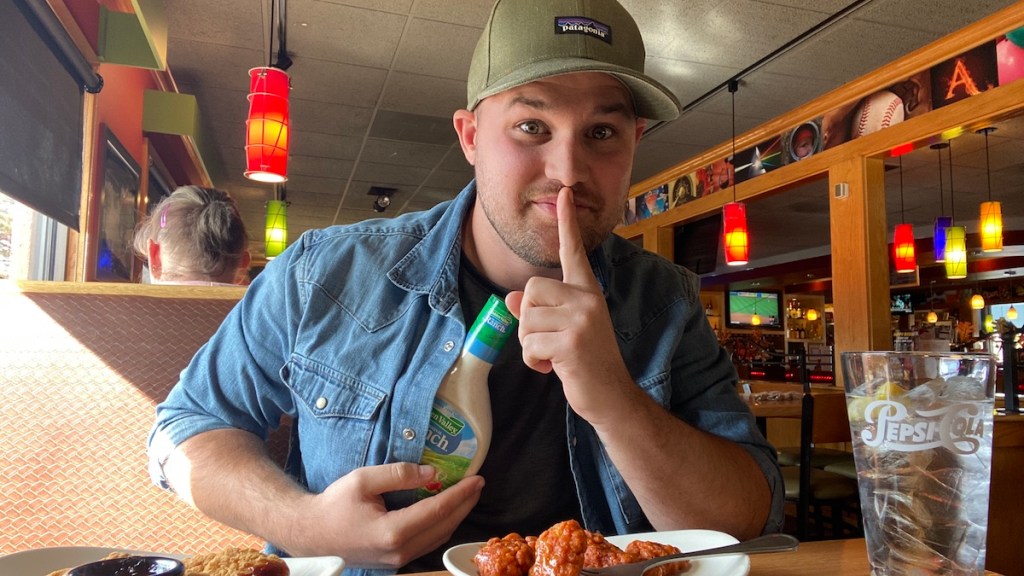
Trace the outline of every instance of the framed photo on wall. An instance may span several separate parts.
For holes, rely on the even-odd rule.
[[[102,133],[99,174],[101,178],[99,205],[96,215],[98,221],[94,275],[94,280],[108,282],[133,282],[136,277],[136,257],[132,246],[134,233],[138,218],[140,180],[140,168],[110,130],[104,125]]]

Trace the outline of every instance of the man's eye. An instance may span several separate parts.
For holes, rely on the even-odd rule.
[[[607,126],[601,126],[595,127],[592,131],[592,137],[598,140],[605,140],[610,138],[614,135],[614,131],[611,127]]]
[[[543,127],[539,122],[535,121],[525,121],[517,125],[518,129],[525,133],[530,134],[541,134],[543,131]]]

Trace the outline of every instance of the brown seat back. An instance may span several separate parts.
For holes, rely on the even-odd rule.
[[[147,472],[146,439],[154,417],[154,406],[164,398],[195,351],[210,337],[245,289],[66,283],[0,283],[0,501],[0,554],[47,546],[101,546],[188,553],[234,546],[261,547],[262,541],[212,521],[152,483]],[[286,442],[277,438],[271,448],[280,457]]]

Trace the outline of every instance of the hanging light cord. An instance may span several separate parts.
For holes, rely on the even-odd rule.
[[[989,154],[989,146],[988,135],[991,128],[983,129],[985,140],[986,162],[987,185],[988,187],[988,201],[991,202],[992,201],[991,178],[990,163]]]
[[[949,176],[951,196],[951,218],[955,223],[955,209],[954,198],[953,175],[953,171],[952,148],[951,144],[952,140],[950,140],[948,144],[949,156]]]
[[[902,154],[899,158],[899,172],[900,190],[901,212],[901,223],[905,223],[904,199],[903,188],[903,173]]]
[[[944,204],[943,181],[943,174],[942,165],[941,148],[936,148],[938,156],[939,164],[939,184],[940,206],[940,215],[944,215]]]
[[[736,202],[736,174],[735,170],[736,162],[736,117],[735,96],[738,89],[738,80],[732,78],[728,83],[728,90],[731,94],[732,100],[732,155],[731,159],[732,173],[731,177],[733,193],[733,202]]]

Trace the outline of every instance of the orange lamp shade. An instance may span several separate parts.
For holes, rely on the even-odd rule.
[[[985,301],[982,295],[977,293],[972,296],[970,302],[971,308],[976,310],[980,310],[985,308]]]
[[[982,202],[980,206],[980,227],[982,250],[985,252],[997,252],[1003,250],[1003,226],[1001,214],[1001,202],[989,201],[987,202]]]
[[[1014,320],[1018,318],[1018,313],[1015,307],[1011,305],[1006,314],[1006,319],[1010,320]]]
[[[897,273],[906,273],[913,272],[917,269],[913,229],[912,225],[904,223],[896,226],[894,236],[894,262]]]
[[[249,113],[246,123],[246,169],[243,175],[253,180],[273,183],[287,181],[287,170],[289,135],[289,97],[290,81],[289,76],[285,71],[272,67],[258,67],[250,70],[250,88],[248,98],[250,105]]]
[[[948,279],[961,279],[967,277],[966,229],[962,226],[950,226],[946,231],[945,262],[946,275]]]
[[[744,203],[733,202],[723,205],[723,229],[724,251],[727,265],[735,266],[747,264],[749,260],[749,241],[745,208]]]
[[[930,310],[927,314],[926,318],[926,322],[931,323],[935,323],[938,321],[938,317],[937,313],[933,310]]]

